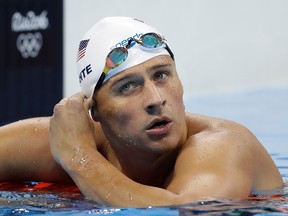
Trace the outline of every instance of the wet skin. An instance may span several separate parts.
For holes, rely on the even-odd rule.
[[[174,62],[169,56],[158,56],[134,67],[130,68],[110,78],[92,98],[87,99],[82,92],[63,99],[54,107],[54,115],[50,118],[37,118],[14,123],[0,128],[0,170],[2,174],[0,180],[19,179],[47,181],[66,181],[72,179],[77,185],[85,196],[105,205],[140,207],[152,205],[157,206],[181,204],[207,199],[246,199],[252,191],[271,191],[282,188],[283,182],[280,174],[270,156],[257,139],[248,129],[234,122],[185,112],[183,101],[183,89],[177,74]],[[93,108],[93,121],[90,117],[88,111]],[[11,160],[12,152],[15,157]]]

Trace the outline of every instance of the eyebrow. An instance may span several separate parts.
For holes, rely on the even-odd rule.
[[[118,83],[122,82],[124,80],[130,79],[134,77],[138,77],[138,75],[133,74],[129,74],[127,75],[126,75],[123,77],[119,79],[112,84],[112,86],[117,84]]]
[[[163,67],[171,66],[171,64],[169,63],[161,63],[163,64],[158,64],[153,66],[148,69],[149,71],[156,70]]]

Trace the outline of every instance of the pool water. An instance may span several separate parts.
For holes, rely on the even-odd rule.
[[[288,146],[288,114],[288,88],[286,89],[269,89],[233,94],[196,97],[185,99],[186,107],[187,111],[225,118],[236,121],[246,126],[254,133],[269,152],[278,167],[285,182],[284,194],[282,196],[268,197],[254,197],[244,200],[219,200],[203,202],[199,201],[184,205],[165,207],[133,208],[115,208],[100,205],[87,199],[81,195],[77,188],[68,185],[55,185],[47,183],[30,182],[14,183],[0,183],[0,215],[101,215],[151,215],[155,216],[164,215],[178,215],[185,216],[198,214],[205,215],[288,215]]]
[[[288,214],[288,185],[285,186],[286,193],[282,196],[272,197],[252,197],[246,200],[233,201],[231,200],[220,200],[201,202],[196,202],[184,205],[165,207],[131,208],[116,208],[99,205],[92,201],[87,199],[72,187],[68,189],[66,186],[57,185],[57,190],[53,190],[53,186],[46,189],[36,189],[33,187],[39,183],[34,182],[28,182],[19,184],[14,183],[5,188],[3,185],[0,194],[0,215],[57,215],[61,216],[66,215],[139,215],[180,215],[185,216],[197,214],[208,215],[281,215]]]

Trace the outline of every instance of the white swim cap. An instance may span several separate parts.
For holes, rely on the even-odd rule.
[[[125,46],[130,38],[138,39],[143,34],[153,32],[162,35],[159,31],[149,25],[146,24],[139,20],[127,17],[107,17],[98,22],[86,33],[80,43],[77,57],[77,61],[79,81],[82,91],[88,98],[92,96],[96,84],[104,70],[106,58],[110,51],[116,47]],[[143,50],[138,43],[129,49],[127,59],[119,66],[113,69],[109,70],[104,82],[118,73],[126,69],[142,63],[154,57],[161,55],[169,55],[168,51],[164,48],[152,50]]]

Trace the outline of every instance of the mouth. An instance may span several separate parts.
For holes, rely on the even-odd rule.
[[[157,128],[160,128],[164,126],[170,122],[166,120],[160,120],[158,121],[153,121],[147,129],[149,130]]]
[[[146,129],[146,133],[150,136],[156,137],[155,136],[159,137],[166,136],[171,130],[172,123],[173,123],[171,119],[167,118],[158,118],[160,119],[156,119],[151,122]]]

